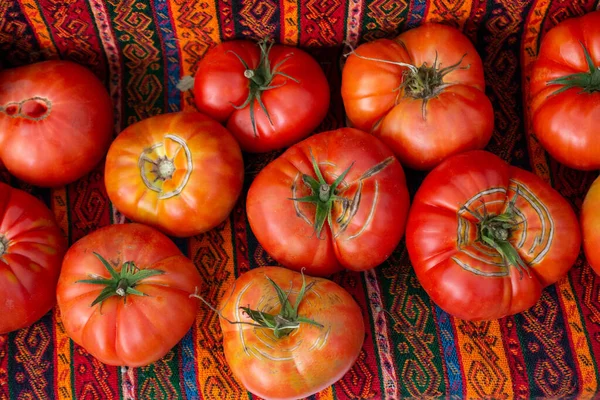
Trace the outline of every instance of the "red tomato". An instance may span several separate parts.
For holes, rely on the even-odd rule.
[[[409,255],[419,281],[435,303],[450,314],[465,320],[490,320],[522,312],[537,303],[543,288],[561,279],[574,264],[581,246],[580,228],[574,211],[564,198],[540,178],[530,172],[511,166],[493,154],[483,151],[471,151],[448,159],[430,172],[416,193],[408,219],[406,244]]]
[[[308,136],[320,123],[325,117],[329,107],[330,93],[327,80],[318,63],[307,53],[298,48],[262,42],[257,44],[250,41],[237,40],[223,43],[209,50],[199,63],[193,90],[196,104],[199,110],[227,125],[240,144],[242,150],[250,152],[264,152],[289,146]]]
[[[153,226],[171,235],[185,237],[194,235],[210,230],[225,220],[231,211],[242,190],[244,170],[241,150],[231,134],[214,120],[199,113],[180,112],[160,115],[143,120],[128,127],[113,142],[106,157],[105,180],[108,196],[119,211],[132,220]]]
[[[530,75],[531,112],[533,131],[544,148],[558,161],[572,168],[583,170],[592,170],[600,168],[600,143],[597,138],[598,129],[597,124],[600,118],[600,12],[596,11],[577,18],[573,18],[563,21],[546,33],[542,40],[537,60],[533,65]]]
[[[46,314],[56,303],[55,291],[63,257],[67,247],[67,243],[63,233],[57,225],[53,214],[40,200],[21,190],[12,188],[0,182],[0,316],[0,335],[29,326]]]
[[[59,187],[75,181],[91,171],[103,158],[111,140],[113,129],[113,110],[110,96],[100,80],[89,70],[73,62],[52,60],[0,71],[0,158],[10,173],[22,180],[35,185],[47,187]]]
[[[379,140],[371,135],[352,128],[345,128],[315,135],[293,146],[263,169],[256,177],[250,187],[247,198],[247,216],[251,228],[263,248],[281,264],[298,271],[305,267],[309,275],[325,276],[345,268],[359,271],[373,268],[386,260],[398,244],[403,235],[409,206],[409,196],[402,167],[389,149]]]
[[[582,205],[580,218],[582,231],[584,252],[587,260],[592,268],[600,275],[600,255],[598,251],[600,244],[600,177],[593,182],[585,197]]]
[[[380,137],[394,152],[403,165],[420,170],[429,170],[451,155],[469,150],[485,148],[493,133],[494,117],[491,103],[484,93],[485,86],[482,62],[474,46],[459,30],[445,25],[429,23],[407,31],[393,40],[381,39],[362,44],[349,56],[342,73],[342,95],[347,116],[353,126]]]
[[[219,307],[225,357],[235,377],[252,393],[263,398],[274,399],[297,399],[312,395],[330,386],[342,378],[355,362],[362,348],[365,332],[361,309],[348,292],[333,282],[325,279],[308,277],[288,269],[275,267],[263,267],[248,271],[236,280],[223,297]],[[277,315],[279,327],[273,327]]]
[[[109,365],[137,367],[150,364],[161,358],[182,339],[194,322],[198,304],[196,299],[189,297],[200,287],[201,278],[192,261],[185,257],[170,239],[154,229],[144,225],[132,223],[105,226],[79,240],[68,250],[64,260],[57,288],[58,304],[66,333],[77,343],[102,362]]]

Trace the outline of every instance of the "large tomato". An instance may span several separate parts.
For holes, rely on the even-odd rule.
[[[491,320],[521,312],[533,306],[539,298],[543,288],[554,283],[564,276],[576,260],[581,246],[581,236],[577,217],[568,202],[557,192],[540,178],[528,171],[511,166],[493,154],[483,151],[473,151],[450,157],[429,173],[416,193],[408,219],[406,243],[409,255],[419,281],[435,303],[450,314],[466,320]]]
[[[173,242],[163,234],[148,226],[133,223],[112,225],[101,228],[77,241],[66,253],[57,287],[58,304],[66,333],[77,343],[102,362],[109,365],[137,367],[147,365],[161,358],[178,343],[191,327],[196,316],[198,301],[189,297],[201,287],[200,275],[192,261],[185,257]]]
[[[485,86],[482,62],[476,50],[468,38],[455,28],[439,24],[428,23],[402,33],[394,39],[380,39],[362,44],[348,58],[342,73],[342,96],[346,112],[352,126],[380,137],[395,153],[403,165],[420,170],[429,170],[448,156],[472,149],[482,149],[490,141],[494,124],[494,117],[491,103],[484,93]]]
[[[548,153],[560,162],[570,167],[583,170],[591,170],[600,168],[600,144],[598,140],[600,112],[600,11],[596,11],[577,18],[573,18],[563,21],[546,33],[542,40],[537,59],[530,72],[531,116],[534,133]]]
[[[247,217],[252,230],[263,248],[280,263],[295,270],[305,268],[310,275],[326,276],[342,269],[365,270],[373,268],[385,261],[396,247],[403,235],[409,206],[409,196],[402,167],[393,154],[380,140],[364,132],[351,128],[345,128],[314,135],[290,148],[260,172],[250,186],[247,198]]]
[[[213,119],[196,112],[178,112],[151,117],[129,126],[114,140],[107,154],[105,170],[105,182],[108,196],[119,211],[132,220],[153,226],[171,235],[183,237],[195,235],[212,229],[227,218],[242,190],[244,171],[241,150],[232,135]]]
[[[111,140],[113,129],[113,108],[110,96],[100,80],[89,70],[73,62],[52,60],[0,71],[0,158],[10,173],[22,180],[35,185],[47,187],[57,187],[73,182],[91,171],[103,158]]]
[[[600,275],[600,252],[597,251],[600,247],[600,177],[597,177],[589,189],[585,197],[582,205],[580,218],[582,231],[584,252],[587,260],[592,268]]]
[[[281,267],[262,267],[248,271],[236,280],[223,297],[219,306],[225,357],[235,377],[253,394],[268,399],[297,399],[312,395],[330,386],[342,378],[355,362],[361,350],[365,335],[362,311],[350,294],[337,284],[326,279],[303,276],[299,273]]]
[[[263,152],[286,147],[308,136],[324,118],[329,107],[330,93],[327,80],[318,63],[307,53],[295,47],[279,45],[263,41],[257,44],[246,39],[222,43],[208,51],[199,63],[193,89],[195,101],[199,110],[226,124],[240,144],[242,150],[250,152]]]
[[[21,190],[12,188],[0,182],[0,334],[26,327],[38,320],[52,308],[56,302],[55,291],[63,257],[67,247],[67,243],[63,233],[57,225],[53,214],[40,200]]]

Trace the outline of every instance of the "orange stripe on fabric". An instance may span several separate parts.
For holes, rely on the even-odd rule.
[[[485,397],[498,398],[513,398],[514,394],[512,380],[507,357],[504,349],[500,327],[498,321],[470,322],[459,320],[455,320],[458,348],[463,371],[465,375],[463,382],[465,386],[464,390],[465,398],[481,398]]]
[[[598,387],[596,379],[596,374],[591,346],[588,340],[582,318],[573,289],[567,277],[562,279],[556,284],[560,300],[563,306],[563,313],[567,322],[565,325],[567,333],[570,338],[569,342],[572,346],[572,350],[575,357],[576,366],[581,375],[580,390],[579,399],[589,399],[593,398]]]
[[[219,26],[218,13],[215,0],[200,1],[190,0],[169,0],[168,4],[176,39],[179,48],[181,76],[194,76],[196,67],[198,62],[211,45],[220,42],[220,30]],[[181,106],[181,110],[188,110],[193,109],[193,100],[191,91],[184,92],[184,100]],[[200,19],[198,16],[204,16]]]
[[[65,332],[60,316],[60,314],[56,306],[53,311],[55,323],[55,336],[54,345],[56,354],[55,363],[55,383],[56,387],[55,392],[58,399],[72,400],[74,397],[72,390],[73,384],[72,380],[71,367],[72,360],[71,353],[71,344],[70,339]]]
[[[442,2],[430,1],[428,5],[426,14],[424,17],[424,22],[440,22],[455,21],[458,25],[459,30],[463,30],[465,23],[471,14],[472,4],[472,0],[458,0],[460,1],[446,2]]]
[[[298,4],[296,0],[281,0],[282,8],[282,28],[283,44],[294,46],[298,44],[299,40],[299,25]]]
[[[32,27],[40,46],[40,50],[46,52],[44,59],[57,58],[58,52],[51,38],[51,35],[38,7],[35,0],[21,0],[22,8],[24,14],[27,18]]]
[[[335,398],[332,386],[316,394],[316,396],[315,396],[317,400],[334,400]]]

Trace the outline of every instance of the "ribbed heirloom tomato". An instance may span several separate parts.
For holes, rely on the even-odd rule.
[[[542,40],[537,59],[532,68],[530,84],[532,125],[534,133],[548,153],[562,163],[573,168],[584,170],[600,169],[600,144],[598,140],[600,113],[600,10],[577,18],[567,19],[548,31]]]
[[[211,49],[205,54],[199,64],[194,80],[194,99],[199,110],[225,124],[235,137],[244,151],[253,152],[265,152],[289,146],[308,136],[324,118],[329,107],[330,93],[328,82],[319,64],[307,53],[299,48],[274,44],[270,41],[263,41],[256,43],[246,40],[237,40],[222,43]]]
[[[335,283],[326,279],[303,276],[299,273],[281,267],[262,267],[248,271],[238,278],[222,297],[219,309],[225,357],[235,377],[253,394],[268,399],[297,399],[312,395],[330,386],[342,378],[358,358],[364,339],[364,323],[361,309],[349,293]]]
[[[583,238],[583,246],[586,258],[592,268],[600,275],[600,253],[598,250],[600,247],[600,177],[595,179],[588,191],[585,197],[582,205],[580,218]]]
[[[188,237],[210,230],[225,220],[233,208],[241,192],[244,176],[243,160],[240,148],[231,134],[215,120],[197,112],[175,112],[151,117],[131,125],[118,135],[112,144],[106,157],[105,182],[108,196],[118,210],[132,220],[153,226],[172,236]]]
[[[380,39],[360,45],[348,58],[342,73],[342,96],[347,115],[353,127],[372,133],[383,140],[395,153],[402,165],[421,170],[429,170],[448,156],[469,150],[484,148],[491,138],[494,124],[494,117],[491,102],[486,96],[482,61],[472,43],[457,29],[442,24],[427,23],[404,32],[394,39]]]
[[[112,138],[113,126],[113,110],[110,96],[100,80],[89,70],[73,62],[52,60],[0,71],[0,160],[11,174],[31,184],[47,187],[57,187],[73,182],[92,170],[103,158]]]
[[[57,225],[53,214],[40,200],[21,190],[12,188],[4,183],[0,184],[0,335],[29,326],[49,311],[56,303],[55,291],[63,257],[67,247],[67,243],[63,233]]]
[[[134,223],[110,225],[99,229],[77,241],[66,253],[56,291],[60,312],[66,333],[77,343],[102,362],[109,365],[137,367],[147,365],[161,358],[178,343],[191,327],[196,315],[198,300],[189,297],[199,289],[201,282],[200,276],[195,266],[168,237],[154,229],[144,225]]]
[[[406,246],[418,279],[433,301],[450,314],[466,320],[491,320],[521,312],[533,306],[539,299],[543,288],[556,282],[566,274],[577,258],[581,244],[580,228],[574,211],[565,199],[549,185],[532,173],[510,165],[491,153],[484,151],[472,151],[449,158],[429,173],[415,195],[407,224]]]
[[[325,276],[345,268],[359,271],[373,268],[387,259],[403,237],[409,205],[409,196],[402,167],[391,151],[380,140],[369,134],[352,128],[345,128],[314,135],[291,147],[279,157],[268,165],[256,176],[249,189],[246,203],[248,220],[254,234],[264,249],[276,260],[285,266],[299,271],[304,267],[309,275]]]

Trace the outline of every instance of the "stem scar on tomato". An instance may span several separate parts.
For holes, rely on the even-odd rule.
[[[93,254],[97,257],[110,274],[111,278],[105,278],[94,275],[89,276],[93,279],[78,280],[76,283],[81,283],[101,285],[105,286],[103,290],[90,306],[91,307],[99,303],[102,305],[102,302],[113,296],[122,296],[125,303],[128,295],[148,296],[149,295],[135,289],[135,286],[145,279],[154,276],[166,273],[161,270],[140,270],[133,261],[128,261],[123,263],[120,273],[116,272],[110,263],[99,254],[95,252]]]
[[[227,52],[234,55],[241,62],[245,69],[244,76],[248,79],[249,91],[248,96],[241,105],[231,104],[234,108],[239,110],[244,108],[249,105],[250,109],[250,117],[255,137],[258,137],[255,114],[255,100],[266,115],[271,126],[273,125],[270,115],[261,98],[261,94],[265,91],[281,87],[287,83],[287,80],[277,85],[272,85],[273,78],[278,75],[282,76],[299,84],[297,79],[289,75],[278,70],[286,61],[294,55],[293,51],[271,68],[269,57],[271,49],[274,44],[273,40],[269,38],[265,38],[257,43],[260,48],[261,54],[260,61],[255,69],[251,69],[243,58],[235,52],[231,50]]]
[[[0,235],[0,260],[8,251],[8,244],[9,246],[8,240],[4,235]]]
[[[325,327],[322,324],[298,314],[298,310],[299,306],[307,292],[316,284],[316,280],[306,285],[304,273],[302,269],[302,285],[297,297],[294,305],[290,304],[289,297],[291,290],[286,292],[270,278],[265,275],[265,278],[271,283],[277,294],[281,307],[278,314],[273,314],[257,310],[251,309],[250,306],[244,307],[240,307],[248,317],[255,322],[233,321],[222,315],[222,312],[214,307],[199,294],[196,287],[196,293],[189,296],[198,298],[213,311],[230,324],[242,324],[272,330],[275,338],[280,339],[289,335],[296,329],[300,328],[300,323],[306,323],[321,328]]]
[[[475,210],[470,210],[464,205],[460,208],[473,216],[478,220],[477,227],[477,240],[496,250],[502,258],[507,268],[512,264],[518,271],[522,280],[524,271],[531,279],[530,267],[525,262],[515,248],[509,241],[512,231],[524,222],[523,220],[517,222],[516,201],[519,195],[519,187],[517,186],[514,196],[508,203],[506,209],[502,214],[496,215],[488,213],[483,202],[484,213],[482,214]]]
[[[3,106],[0,106],[0,112],[13,118],[21,118],[33,121],[40,121],[45,119],[50,115],[52,108],[52,104],[50,100],[46,98],[38,96],[34,96],[17,102],[10,102]]]
[[[583,90],[579,93],[591,93],[600,91],[600,66],[597,67],[594,63],[585,45],[579,40],[580,45],[582,46],[585,58],[588,65],[589,71],[587,72],[576,73],[568,75],[548,81],[546,85],[564,85],[563,87],[551,93],[548,97],[554,96],[567,90],[574,88],[580,88]]]
[[[439,95],[444,89],[455,84],[450,82],[443,82],[446,75],[458,69],[469,69],[471,65],[461,66],[462,63],[467,54],[463,54],[459,61],[447,67],[441,68],[441,63],[438,65],[438,54],[437,50],[432,66],[428,66],[427,61],[418,67],[413,64],[359,55],[351,44],[346,43],[350,48],[350,52],[344,54],[344,58],[353,55],[364,60],[386,63],[407,68],[402,74],[402,82],[399,87],[394,89],[398,94],[395,101],[396,106],[399,102],[400,95],[403,91],[405,97],[422,100],[422,118],[426,121],[426,107],[429,100]],[[403,42],[398,42],[405,50],[406,48]]]

